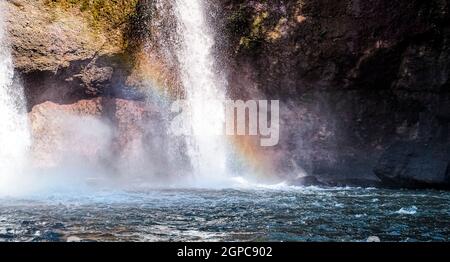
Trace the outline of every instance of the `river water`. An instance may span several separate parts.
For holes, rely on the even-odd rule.
[[[365,241],[372,236],[376,236],[382,241],[448,241],[450,234],[450,193],[437,191],[413,191],[353,188],[342,188],[290,187],[281,186],[232,189],[211,190],[201,189],[157,189],[133,191],[105,191],[66,193],[51,193],[19,198],[11,198],[3,197],[0,201],[0,241]]]

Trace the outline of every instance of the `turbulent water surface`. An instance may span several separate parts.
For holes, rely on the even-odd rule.
[[[101,192],[70,195],[64,194],[51,194],[25,198],[0,198],[0,241],[123,241],[258,241],[365,241],[372,236],[377,236],[383,241],[448,241],[450,233],[450,193],[435,191],[407,191],[351,188],[283,188],[274,188],[214,190],[186,189],[164,189],[128,192]]]

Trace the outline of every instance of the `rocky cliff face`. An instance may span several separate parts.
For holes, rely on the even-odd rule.
[[[253,150],[273,160],[273,169],[297,181],[330,184],[381,184],[408,186],[439,185],[448,183],[450,157],[447,149],[449,145],[450,97],[449,0],[428,1],[412,0],[397,1],[381,0],[276,0],[272,1],[208,0],[211,23],[216,26],[217,52],[221,68],[227,70],[230,96],[247,99],[269,98],[282,100],[281,144],[277,147],[264,149],[253,146]],[[125,129],[140,133],[137,137],[147,137],[141,127],[149,124],[149,103],[142,103],[149,94],[148,85],[177,90],[177,69],[158,53],[158,43],[145,41],[165,34],[152,21],[161,16],[152,0],[126,1],[7,0],[2,2],[10,14],[8,22],[16,68],[24,83],[35,133],[43,142],[55,123],[45,124],[51,111],[77,111],[92,107],[87,113],[114,125],[114,131],[120,126],[122,131],[111,134],[121,148],[137,143],[128,141]],[[127,119],[130,114],[144,120],[137,129]],[[405,154],[397,154],[399,140],[405,147]],[[433,155],[439,155],[438,161],[425,161]],[[412,150],[417,143],[425,150]],[[419,161],[426,168],[414,168]],[[158,25],[171,22],[163,20]]]
[[[12,0],[6,2],[6,9],[8,13],[8,25],[16,68],[21,74],[25,85],[30,108],[35,105],[49,100],[60,103],[71,103],[83,98],[89,98],[112,93],[126,81],[125,77],[130,67],[130,53],[127,49],[128,43],[126,36],[128,21],[135,10],[136,1],[118,1],[114,4],[110,1],[60,1],[37,0],[30,1]]]
[[[29,1],[11,0],[1,2],[8,14],[7,22],[16,69],[25,89],[34,141],[33,146],[34,161],[38,167],[50,167],[55,166],[68,159],[86,161],[94,165],[108,165],[105,161],[112,158],[121,158],[124,152],[143,139],[150,132],[142,129],[150,120],[151,111],[148,104],[141,102],[142,98],[137,96],[133,90],[134,86],[126,84],[132,72],[134,52],[130,47],[132,41],[128,34],[130,30],[130,23],[135,13],[137,1],[59,1],[37,0]],[[135,120],[134,126],[127,124],[131,119]],[[92,129],[91,134],[86,129]]]
[[[414,186],[428,180],[438,183],[448,183],[449,147],[450,94],[449,1],[400,1],[378,0],[372,1],[348,0],[332,1],[328,0],[254,1],[229,0],[225,1],[213,1],[212,10],[221,10],[223,25],[221,29],[226,32],[226,52],[220,55],[231,58],[229,80],[234,95],[238,97],[251,97],[261,93],[267,97],[284,100],[284,119],[283,142],[277,150],[285,151],[286,158],[279,163],[280,167],[295,170],[297,165],[306,169],[308,173],[325,182],[338,183],[358,183],[381,182]],[[393,151],[395,141],[402,141],[411,147],[419,143],[427,144],[427,150],[415,150],[414,156],[405,152],[399,160]],[[430,158],[430,150],[439,156],[439,167],[426,160]],[[425,167],[421,169],[413,168],[416,162]],[[386,167],[386,157],[392,168]]]

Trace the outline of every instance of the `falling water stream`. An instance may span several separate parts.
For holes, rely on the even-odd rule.
[[[225,113],[222,104],[217,102],[225,100],[225,86],[214,71],[214,59],[212,52],[214,41],[205,17],[204,0],[175,0],[175,15],[178,21],[177,31],[181,44],[177,51],[177,55],[180,65],[182,82],[187,98],[187,105],[190,113],[186,122],[190,123],[191,135],[187,137],[188,154],[190,158],[194,173],[199,181],[220,182],[226,175],[226,139],[217,132],[224,125]]]
[[[14,75],[14,70],[11,53],[8,42],[5,24],[5,12],[0,9],[0,189],[3,193],[14,186],[13,181],[21,174],[21,169],[25,166],[27,151],[30,144],[30,137],[23,90],[21,85],[14,83],[13,79]]]

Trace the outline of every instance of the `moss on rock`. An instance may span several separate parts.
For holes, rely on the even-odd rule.
[[[109,28],[115,28],[126,23],[129,19],[129,17],[133,15],[136,9],[136,6],[139,0],[46,0],[46,5],[50,7],[61,7],[67,9],[73,8],[77,8],[83,13],[89,14],[91,18],[91,21],[94,26],[105,26]]]

